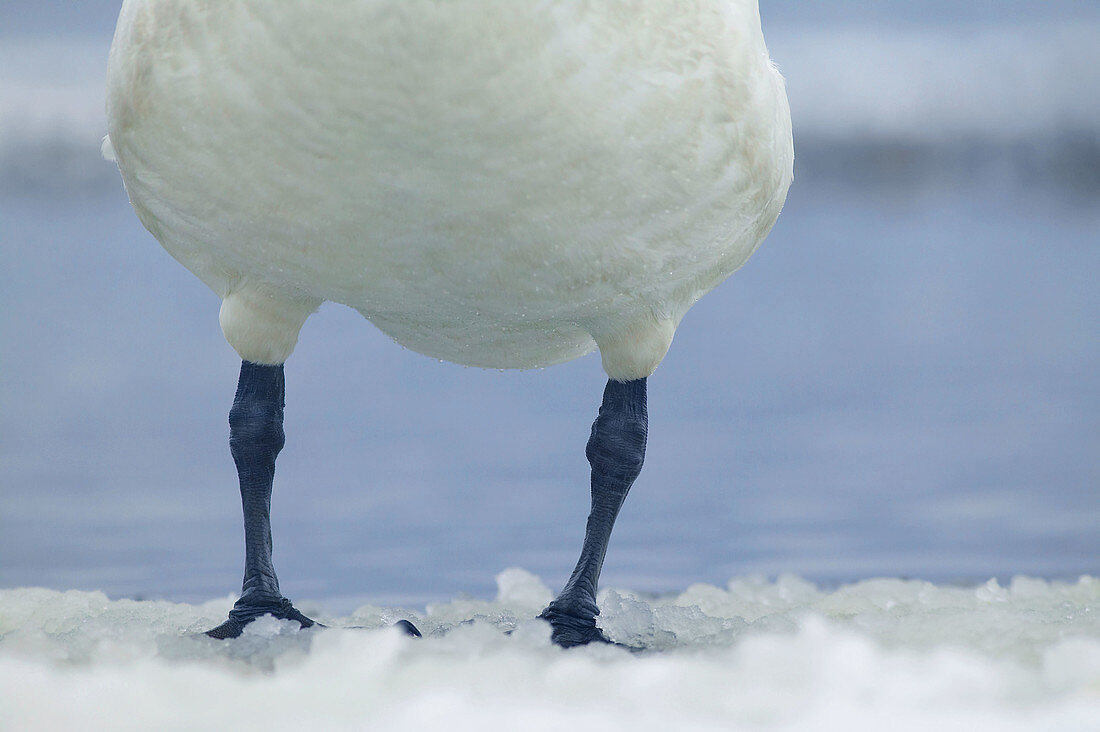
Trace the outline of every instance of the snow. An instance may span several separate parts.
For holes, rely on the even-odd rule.
[[[645,598],[623,590],[603,591],[601,625],[615,641],[642,651],[606,645],[564,651],[549,644],[549,627],[533,617],[551,597],[550,588],[522,569],[502,572],[495,600],[463,598],[417,610],[363,606],[345,618],[328,616],[322,603],[298,603],[331,628],[301,632],[293,622],[262,619],[235,641],[215,641],[196,634],[222,620],[232,597],[197,605],[109,599],[101,593],[22,589],[0,590],[0,729],[341,729],[708,730],[1056,730],[1100,730],[1100,580],[1086,576],[1070,583],[1018,577],[1006,585],[940,586],[920,581],[876,579],[826,590],[793,576],[736,578],[724,588],[698,584],[677,595]],[[403,616],[417,623],[426,637],[411,639],[389,625]]]

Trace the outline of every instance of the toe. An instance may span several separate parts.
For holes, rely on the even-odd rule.
[[[410,621],[402,619],[397,621],[393,626],[400,629],[410,636],[417,637],[422,637],[421,632]]]
[[[236,638],[240,636],[243,631],[245,624],[238,621],[232,618],[230,618],[218,626],[205,632],[205,635],[220,640]]]

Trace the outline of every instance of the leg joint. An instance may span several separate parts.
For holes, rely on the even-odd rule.
[[[601,414],[593,424],[590,438],[586,448],[586,455],[592,467],[593,471],[631,482],[640,474],[644,461],[647,437],[647,421],[644,415],[625,413]]]
[[[230,442],[234,448],[246,446],[261,446],[277,450],[281,449],[285,441],[283,426],[283,411],[281,406],[273,401],[236,400],[229,414],[230,434]]]

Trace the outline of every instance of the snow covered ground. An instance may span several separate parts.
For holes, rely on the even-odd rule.
[[[194,635],[224,618],[231,598],[197,605],[109,599],[100,593],[24,589],[0,590],[0,729],[315,729],[710,730],[1055,730],[1069,732],[1100,729],[1100,579],[1086,576],[1068,584],[1018,577],[1009,585],[947,586],[894,579],[869,580],[827,591],[794,577],[733,579],[725,588],[698,584],[675,596],[639,597],[624,591],[603,591],[601,624],[613,639],[644,651],[605,646],[563,651],[549,644],[549,627],[533,618],[552,594],[536,576],[514,568],[498,576],[495,600],[463,598],[415,610],[363,606],[347,617],[331,617],[317,604],[299,604],[333,628],[308,632],[270,618],[254,623],[238,641],[216,641]],[[414,640],[387,626],[401,616],[415,620],[426,636]]]

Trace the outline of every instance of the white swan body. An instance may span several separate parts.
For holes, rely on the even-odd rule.
[[[276,364],[287,359],[307,316],[325,299],[352,306],[402,345],[431,356],[471,365],[523,369],[570,360],[599,346],[608,375],[621,381],[648,376],[662,359],[681,318],[691,305],[745,262],[775,222],[792,178],[791,123],[783,83],[766,54],[756,0],[300,0],[125,0],[112,48],[108,76],[109,137],[131,200],[142,221],[167,250],[223,298],[221,321],[227,339],[247,361]]]

